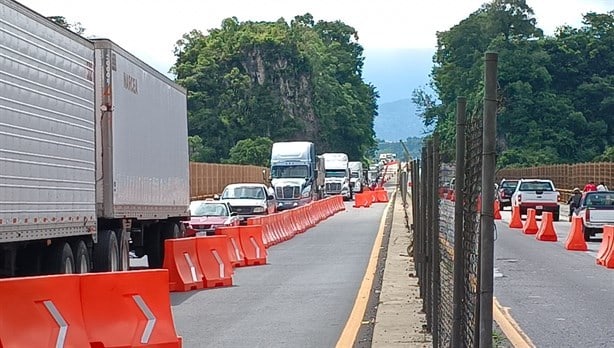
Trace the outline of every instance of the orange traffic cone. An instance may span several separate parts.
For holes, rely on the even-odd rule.
[[[584,239],[583,231],[582,224],[583,226],[582,218],[578,216],[573,216],[571,227],[565,243],[565,247],[567,250],[588,251],[587,245]]]
[[[494,219],[497,220],[501,220],[502,218],[500,212],[500,208],[498,200],[495,199],[494,202]]]
[[[527,217],[524,224],[522,228],[524,234],[536,234],[538,231],[538,226],[536,220],[536,213],[535,209],[529,208],[527,211]]]
[[[539,229],[536,236],[536,239],[542,241],[557,241],[557,236],[553,224],[553,216],[551,212],[542,212],[542,221]]]
[[[512,215],[509,223],[509,227],[512,228],[523,228],[522,219],[521,221],[520,207],[518,206],[513,206],[512,209]]]

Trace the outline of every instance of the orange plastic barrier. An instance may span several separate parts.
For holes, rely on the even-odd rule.
[[[203,279],[203,274],[198,263],[195,238],[183,238],[181,239],[169,239],[165,240],[165,248],[163,264],[163,268],[169,270],[169,287],[170,291],[182,292],[204,288]]]
[[[371,206],[371,202],[372,202],[370,194],[362,193],[363,194],[358,193],[354,195],[354,203],[353,207],[357,208],[364,207],[366,208]],[[382,192],[386,192],[384,191],[379,191]]]
[[[510,228],[523,228],[522,219],[521,221],[520,207],[518,206],[513,206],[512,209],[512,213],[509,225]]]
[[[217,235],[225,235],[228,237],[227,240],[228,252],[231,264],[235,267],[241,267],[246,265],[245,260],[244,253],[241,246],[238,226],[233,226],[231,227],[222,227],[216,228],[215,233]]]
[[[264,265],[267,261],[267,251],[262,240],[262,226],[256,225],[248,226],[240,226],[239,232],[242,248],[244,251],[247,266],[258,265]]]
[[[572,219],[571,227],[565,243],[565,248],[568,250],[586,251],[588,250],[586,241],[584,240],[583,229],[583,225],[582,218],[578,216],[574,216]]]
[[[75,275],[57,275],[49,276],[4,279],[0,280],[0,347],[90,347],[82,315],[82,307],[79,299],[80,289],[80,277]],[[168,284],[164,283],[162,288],[168,292]]]
[[[524,234],[536,234],[539,230],[539,228],[536,221],[536,210],[531,208],[530,207],[527,211],[527,217],[522,228]]]
[[[614,268],[614,226],[610,225],[603,226],[603,233],[602,242],[596,258],[596,262],[598,265],[602,265],[608,268]]]
[[[85,325],[90,342],[91,348],[158,347],[181,347],[181,338],[177,336],[172,316],[168,286],[169,279],[167,270],[146,270],[142,271],[100,273],[80,275],[81,295],[81,303]],[[73,302],[79,301],[73,297]]]
[[[501,220],[502,218],[500,211],[500,208],[499,201],[495,199],[494,202],[494,219],[497,220]]]
[[[223,235],[217,235],[215,236],[208,236],[196,237],[196,246],[198,258],[198,262],[203,272],[203,283],[206,288],[229,286],[233,286],[232,277],[234,271],[228,252],[227,240],[229,236]]]
[[[383,202],[387,202],[389,201],[387,191],[383,190],[377,190],[379,191],[375,191],[376,199],[377,202],[379,203]]]
[[[168,271],[160,269],[139,271],[66,275],[55,275],[39,277],[0,279],[0,347],[76,347],[109,348],[139,347],[180,348],[182,343],[175,330],[170,304]]]
[[[542,220],[541,224],[536,236],[536,239],[542,241],[552,241],[557,242],[557,236],[553,224],[553,216],[552,212],[542,212]]]

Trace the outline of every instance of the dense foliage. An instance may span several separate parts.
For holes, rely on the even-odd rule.
[[[482,97],[483,56],[486,51],[498,52],[499,109],[497,119],[498,166],[523,166],[591,161],[607,158],[614,140],[614,11],[605,14],[585,13],[582,28],[560,27],[552,37],[546,37],[536,25],[532,10],[524,0],[495,0],[486,4],[449,30],[437,34],[438,43],[432,71],[432,87],[438,95],[432,96],[421,90],[414,91],[413,98],[426,125],[434,125],[441,136],[445,155],[453,158],[454,150],[456,97],[466,96],[468,114],[481,113]]]
[[[263,137],[245,139],[238,141],[236,145],[229,150],[229,158],[222,162],[237,164],[248,164],[269,167],[270,165],[270,159],[273,142],[271,139]]]
[[[373,120],[377,113],[376,99],[377,94],[373,86],[362,81],[363,49],[357,42],[357,33],[353,28],[341,22],[314,21],[310,14],[295,17],[289,24],[283,18],[275,22],[240,22],[235,18],[225,19],[219,29],[211,29],[206,35],[196,30],[186,34],[177,44],[175,52],[177,60],[172,69],[177,76],[177,82],[188,89],[189,135],[201,137],[202,146],[197,157],[206,162],[244,161],[236,157],[241,151],[231,155],[230,150],[242,140],[263,137],[275,141],[305,140],[314,142],[318,152],[346,152],[351,158],[360,159],[375,146]]]

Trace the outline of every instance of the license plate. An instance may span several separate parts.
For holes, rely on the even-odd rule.
[[[542,210],[543,208],[543,206],[539,205],[537,206],[536,207],[537,210]]]

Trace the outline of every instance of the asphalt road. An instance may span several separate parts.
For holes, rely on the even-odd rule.
[[[358,289],[363,278],[385,204],[376,204],[369,208],[352,208],[353,202],[346,202],[346,211],[337,214],[304,233],[268,249],[268,265],[238,268],[233,278],[234,287],[171,294],[173,315],[178,333],[183,337],[184,347],[334,347],[344,327],[353,306]]]
[[[563,247],[570,228],[570,223],[562,221],[553,223],[559,242],[544,242],[536,240],[534,235],[524,235],[520,229],[508,229],[510,215],[509,210],[502,213],[503,220],[496,223],[495,260],[495,295],[502,306],[509,307],[512,316],[537,347],[614,347],[614,270],[595,265],[595,257],[601,241],[595,239],[588,243],[589,252],[569,251]]]

